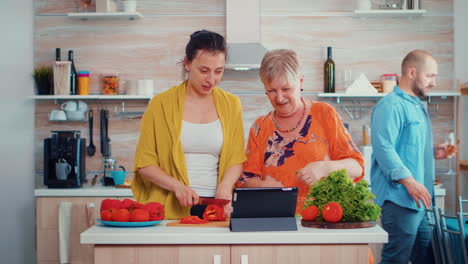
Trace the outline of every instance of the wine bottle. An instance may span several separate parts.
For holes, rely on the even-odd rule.
[[[55,61],[61,61],[61,50],[60,48],[56,48],[55,53]]]
[[[335,65],[333,60],[332,59],[332,47],[327,47],[327,59],[324,65],[324,92],[327,93],[334,93],[335,91]]]
[[[68,59],[71,63],[70,74],[70,94],[72,95],[76,95],[77,93],[77,73],[74,62],[73,57],[73,51],[71,50],[69,50],[68,55]]]

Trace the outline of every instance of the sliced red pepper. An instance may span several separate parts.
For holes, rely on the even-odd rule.
[[[203,219],[210,221],[223,221],[225,220],[224,211],[224,207],[219,205],[213,204],[207,206],[203,214]]]
[[[201,219],[197,216],[195,216],[189,215],[191,216],[186,216],[181,218],[180,221],[181,224],[199,224],[208,223],[208,221]]]

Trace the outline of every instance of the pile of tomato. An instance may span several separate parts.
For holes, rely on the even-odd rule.
[[[128,222],[137,222],[158,221],[164,219],[165,213],[163,205],[157,202],[152,202],[144,204],[139,203],[130,199],[124,199],[123,201],[116,199],[104,199],[101,203],[100,212],[101,220],[105,221]]]
[[[321,215],[325,221],[332,223],[336,223],[340,221],[342,219],[343,215],[343,210],[340,204],[336,202],[330,202],[326,204],[325,205],[321,211]],[[319,215],[319,210],[317,206],[313,205],[312,205],[304,209],[301,214],[303,219],[305,220],[312,221],[316,219]]]

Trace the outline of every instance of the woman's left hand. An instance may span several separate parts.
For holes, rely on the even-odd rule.
[[[329,173],[329,169],[327,165],[327,161],[318,161],[310,163],[308,165],[301,169],[297,171],[296,172],[296,177],[306,184],[310,186],[312,185],[319,180],[326,177]]]

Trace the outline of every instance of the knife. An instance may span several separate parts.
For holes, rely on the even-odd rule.
[[[223,206],[224,205],[228,204],[230,201],[231,200],[224,199],[206,198],[204,198],[200,197],[199,200],[198,204],[201,205],[207,205],[214,204]]]

